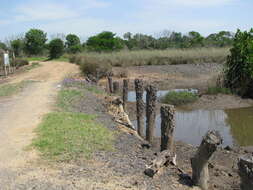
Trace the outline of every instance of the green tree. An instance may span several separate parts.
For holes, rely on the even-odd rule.
[[[0,41],[0,49],[5,50],[7,50],[8,49],[5,43],[4,43]]]
[[[77,35],[73,34],[70,34],[66,36],[66,42],[65,44],[68,51],[68,52],[72,53],[76,53],[81,52],[82,48],[81,41],[80,43],[80,39]]]
[[[233,42],[233,46],[230,51],[230,55],[228,57],[226,65],[225,74],[225,85],[231,89],[235,92],[242,96],[249,97],[253,98],[253,30],[252,28],[249,32],[245,31],[243,32],[239,30],[238,30],[236,34]]]
[[[61,39],[57,38],[55,39],[54,39],[49,43],[49,47],[50,57],[51,59],[58,58],[63,55],[64,51],[64,43]]]
[[[192,47],[203,47],[204,45],[204,37],[201,36],[201,34],[195,31],[191,31],[191,33],[190,31],[188,35],[189,37],[189,46]]]
[[[19,57],[22,53],[24,46],[24,41],[21,39],[14,39],[16,40],[12,40],[11,43],[11,47],[15,55],[15,56]]]
[[[25,50],[28,55],[38,55],[42,53],[44,48],[45,43],[47,40],[47,34],[42,31],[43,30],[36,29],[32,29],[26,33],[25,36]]]
[[[123,40],[115,36],[117,35],[113,33],[108,31],[106,31],[94,36],[90,37],[87,41],[86,45],[89,50],[94,51],[101,52],[106,51],[110,51],[119,50],[123,48]]]

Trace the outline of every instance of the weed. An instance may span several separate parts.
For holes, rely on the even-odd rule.
[[[130,66],[153,65],[181,64],[204,63],[224,63],[229,53],[229,48],[202,48],[198,49],[180,49],[158,50],[144,50],[128,51],[124,51],[108,53],[94,53],[94,52],[79,54],[71,57],[71,61],[80,65],[80,63],[91,62],[91,60],[94,65],[96,63],[100,65],[110,65],[120,67]]]
[[[0,85],[0,97],[9,96],[13,95],[19,92],[25,88],[31,81],[23,81],[19,83],[9,84]]]
[[[211,95],[222,94],[231,94],[231,90],[227,88],[215,87],[208,87],[207,92],[206,93]]]
[[[33,142],[33,146],[37,148],[41,153],[41,154],[47,158],[52,159],[59,161],[66,161],[73,160],[77,159],[81,157],[89,159],[94,151],[103,150],[113,150],[113,133],[106,128],[96,122],[94,115],[88,115],[81,113],[77,113],[58,112],[52,113],[46,115],[36,131],[38,136]]]
[[[166,104],[171,104],[177,106],[178,106],[189,103],[196,102],[194,101],[198,100],[198,96],[196,94],[189,92],[176,92],[172,91],[174,92],[169,92],[162,98],[162,102]]]

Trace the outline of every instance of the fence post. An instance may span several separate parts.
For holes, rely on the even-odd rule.
[[[109,76],[108,79],[109,93],[113,93],[113,84],[112,77]]]
[[[174,106],[170,105],[164,105],[166,106],[162,106],[160,111],[161,113],[161,151],[168,150],[170,150],[170,152],[174,152],[174,142],[173,135],[175,127],[175,110]]]
[[[157,93],[157,89],[155,86],[149,85],[146,89],[147,94],[146,97],[146,140],[152,144],[154,140],[155,129],[156,111],[156,107]]]
[[[128,79],[124,79],[123,82],[123,107],[125,111],[126,109],[126,104],[128,100],[128,93],[129,85],[128,87],[129,83],[129,80]]]
[[[202,190],[208,190],[209,188],[208,183],[209,179],[208,162],[212,155],[216,150],[218,146],[222,143],[222,139],[220,135],[217,131],[209,131],[205,136],[203,139],[201,144],[196,154],[192,159],[191,157],[192,174],[192,178],[194,185],[200,186]]]
[[[145,105],[143,100],[144,86],[143,80],[139,79],[135,79],[135,83],[136,99],[137,118],[137,130],[139,135],[144,138],[145,137],[144,124],[144,119]]]
[[[119,86],[120,86],[118,81],[114,81],[116,82],[113,82],[113,93],[118,94],[120,89]]]
[[[242,156],[239,158],[238,167],[239,174],[241,178],[241,189],[244,190],[252,190],[253,188],[253,156],[249,156],[245,155],[246,156]]]

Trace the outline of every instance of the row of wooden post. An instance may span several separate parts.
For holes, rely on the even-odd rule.
[[[136,100],[137,133],[143,138],[147,140],[151,145],[154,141],[156,124],[156,111],[157,93],[157,89],[155,86],[149,85],[145,87],[143,80],[139,79],[135,79],[134,84],[135,84]],[[192,172],[192,178],[193,184],[198,186],[205,190],[209,190],[208,180],[209,182],[208,162],[211,157],[216,150],[218,146],[222,143],[222,139],[217,131],[209,131],[204,137],[199,147],[197,152],[193,158],[191,158]],[[174,106],[170,105],[164,105],[160,107],[161,119],[161,155],[167,155],[168,151],[174,154],[174,142],[173,135],[175,128],[175,110]],[[239,173],[241,177],[241,190],[253,190],[253,157],[246,157],[244,156],[240,158],[238,163]],[[126,108],[126,104],[128,100],[129,80],[124,78],[123,83],[123,101],[124,111]],[[119,93],[120,86],[118,81],[113,82],[112,78],[108,76],[109,89],[110,93]],[[143,99],[144,93],[146,89],[146,106]],[[145,110],[146,112],[146,133],[145,130]]]

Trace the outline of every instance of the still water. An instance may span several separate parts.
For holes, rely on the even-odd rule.
[[[197,95],[198,91],[197,89],[175,89],[173,90],[161,90],[157,92],[157,97],[160,98],[164,96],[169,92],[173,92],[173,91],[177,92],[188,91],[186,92],[196,93]],[[135,91],[130,91],[128,94],[128,101],[131,102],[135,102],[136,100],[136,95]],[[144,92],[143,97],[144,103],[146,100],[146,92]]]
[[[218,130],[223,138],[223,146],[231,145],[231,146],[236,144],[242,146],[253,146],[253,107],[248,108],[242,108],[222,110],[193,110],[189,111],[183,110],[176,110],[176,127],[174,135],[176,140],[178,140],[194,145],[200,145],[202,138],[208,130]],[[160,126],[161,122],[160,115],[157,115],[156,124],[156,135],[158,138],[161,134]],[[136,121],[132,121],[136,125]]]

